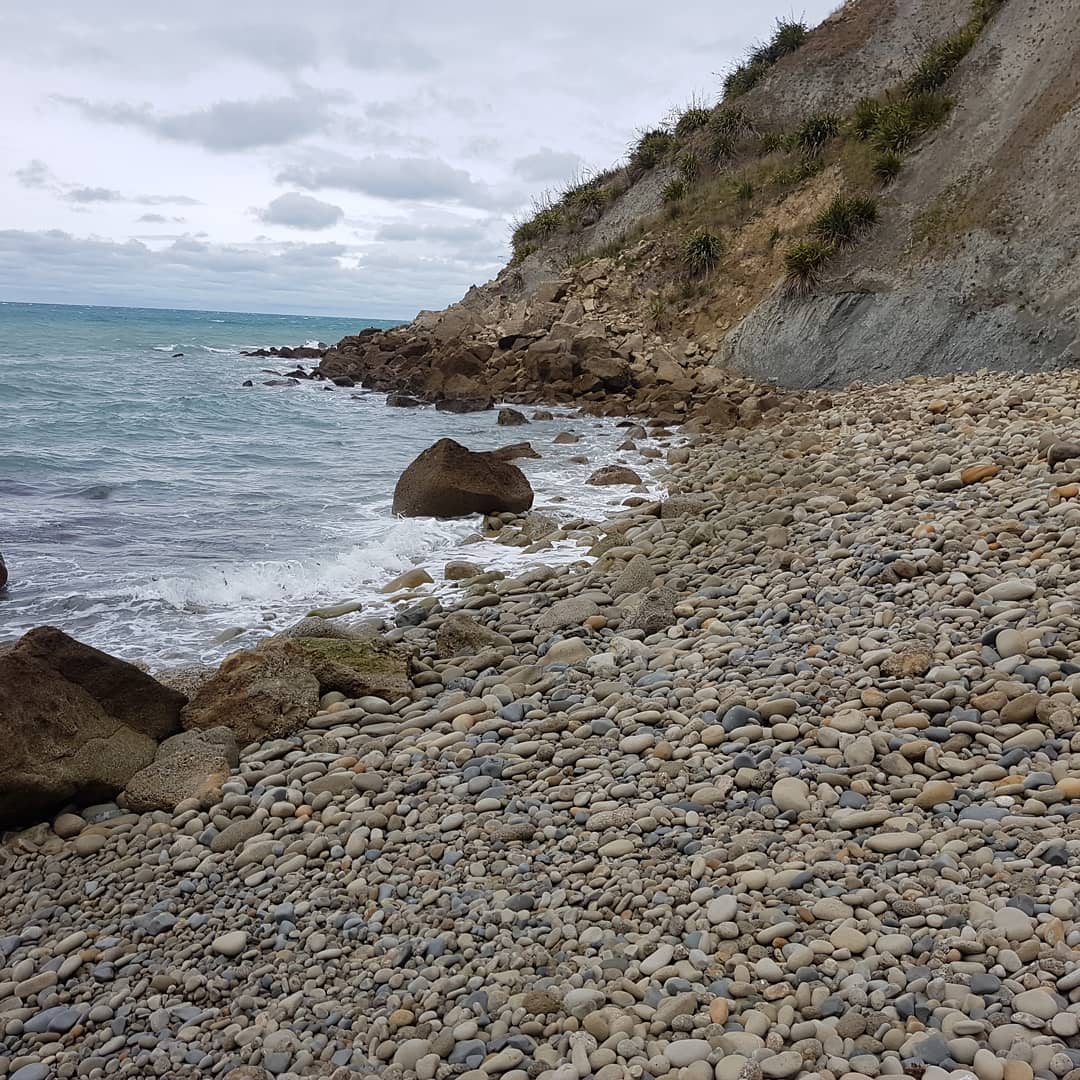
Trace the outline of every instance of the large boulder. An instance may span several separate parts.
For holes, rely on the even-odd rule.
[[[409,675],[409,657],[406,652],[390,643],[376,639],[357,640],[334,637],[307,637],[294,639],[303,651],[306,664],[317,680],[322,692],[338,691],[352,698],[375,696],[392,701],[411,691],[412,685]]]
[[[134,775],[128,782],[121,797],[123,804],[137,814],[158,810],[170,812],[182,802],[195,799],[204,807],[220,801],[223,785],[238,762],[238,751],[234,734],[227,728],[219,727],[201,731],[187,731],[171,737],[159,746],[154,761]]]
[[[8,581],[8,571],[2,555],[0,553],[0,590],[4,589]]]
[[[429,516],[449,518],[497,512],[523,513],[532,506],[533,492],[528,480],[517,466],[493,453],[472,451],[451,439],[442,439],[424,452],[409,465],[399,479],[394,492],[393,513],[408,517]]]
[[[95,700],[105,712],[121,723],[160,741],[180,730],[181,710],[188,698],[180,691],[164,686],[139,668],[82,643],[53,627],[43,626],[30,631],[19,642],[15,650],[17,654],[35,660],[65,680],[81,688]]]
[[[287,736],[299,729],[317,712],[319,703],[319,681],[311,671],[307,654],[295,640],[278,640],[254,650],[241,650],[229,656],[214,675],[199,690],[183,711],[183,724],[186,729],[207,729],[224,726],[232,730],[241,746]]]
[[[114,798],[135,774],[153,761],[159,738],[178,730],[183,695],[162,686],[139,669],[82,644],[51,628],[41,628],[26,635],[17,645],[0,654],[0,715],[3,719],[4,753],[0,762],[0,828],[30,822],[50,816],[70,802],[89,803]]]

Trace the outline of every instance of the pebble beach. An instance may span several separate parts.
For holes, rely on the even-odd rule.
[[[1059,445],[1080,435],[1076,374],[991,374],[806,394],[766,412],[757,426],[690,434],[643,422],[668,462],[664,500],[627,488],[628,505],[604,521],[567,520],[547,534],[528,516],[487,522],[489,533],[530,550],[535,562],[512,576],[459,567],[457,596],[401,595],[386,636],[414,650],[414,690],[395,701],[330,694],[296,735],[244,747],[218,803],[138,814],[104,803],[7,836],[0,850],[0,1074],[9,1080],[67,1078],[500,1080],[859,1080],[884,1076],[993,1080],[1080,1078],[1080,462]],[[545,544],[578,543],[582,560],[546,567]]]

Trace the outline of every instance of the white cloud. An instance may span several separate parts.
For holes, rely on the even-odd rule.
[[[345,215],[341,207],[300,193],[292,192],[280,196],[269,203],[267,207],[255,211],[257,217],[265,223],[306,230],[319,230],[329,228],[341,222]]]
[[[557,151],[544,146],[536,152],[519,158],[513,162],[513,172],[524,180],[539,184],[564,181],[582,170],[584,162],[580,155],[565,151]]]

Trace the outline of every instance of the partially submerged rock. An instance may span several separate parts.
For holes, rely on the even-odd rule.
[[[642,478],[633,470],[624,466],[613,465],[602,467],[594,472],[585,483],[594,486],[623,485],[636,485],[642,483]]]
[[[403,516],[457,517],[503,511],[519,513],[529,510],[533,501],[533,490],[519,467],[488,452],[475,452],[450,439],[442,439],[420,455],[408,466],[400,478],[394,492],[393,513]]]

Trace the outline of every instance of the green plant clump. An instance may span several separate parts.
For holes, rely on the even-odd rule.
[[[953,100],[939,93],[921,93],[911,97],[890,103],[883,111],[879,120],[870,137],[870,143],[876,151],[901,153],[909,148],[918,138],[939,125],[949,116],[954,105]]]
[[[688,150],[679,156],[677,164],[678,169],[681,176],[688,184],[694,183],[698,178],[701,172],[701,159],[695,152]]]
[[[928,93],[938,90],[946,83],[977,40],[981,28],[972,21],[959,31],[934,43],[926,53],[913,74],[905,83],[905,90],[908,95]]]
[[[704,229],[700,229],[690,236],[684,247],[684,260],[687,268],[692,275],[707,275],[718,264],[723,252],[723,243],[720,237]]]
[[[894,151],[886,150],[876,154],[872,162],[871,168],[876,179],[885,186],[892,183],[899,175],[902,169],[903,159],[901,155]]]
[[[806,40],[808,29],[802,21],[779,19],[776,23],[773,34],[769,41],[755,47],[744,62],[729,72],[724,81],[724,99],[732,99],[746,93],[757,85],[780,59],[798,50]]]
[[[861,141],[865,141],[871,138],[881,120],[886,107],[885,103],[877,98],[867,97],[860,100],[853,111],[850,122],[850,129],[855,138]]]
[[[652,169],[667,157],[674,144],[674,137],[670,131],[662,128],[656,128],[644,132],[640,137],[631,154],[631,163],[640,169],[646,170]]]
[[[823,113],[810,116],[801,124],[794,136],[795,145],[807,155],[812,156],[820,153],[826,144],[838,135],[841,127],[841,117],[831,113]]]
[[[819,284],[825,267],[834,252],[828,244],[816,238],[806,238],[788,248],[784,254],[785,281],[788,292],[794,295],[806,295],[813,291]]]
[[[671,180],[662,190],[662,199],[665,204],[669,206],[680,202],[685,198],[688,192],[688,183],[684,178],[678,177]]]
[[[846,196],[841,194],[835,197],[829,205],[817,215],[811,227],[811,236],[828,248],[838,251],[855,244],[858,238],[877,223],[879,214],[877,199],[871,196]]]
[[[751,202],[755,193],[754,184],[749,180],[744,178],[735,181],[734,186],[735,198],[742,202]]]
[[[696,131],[709,125],[712,119],[712,110],[701,103],[695,102],[685,109],[678,117],[674,125],[674,133],[677,138],[684,139],[688,137]]]

